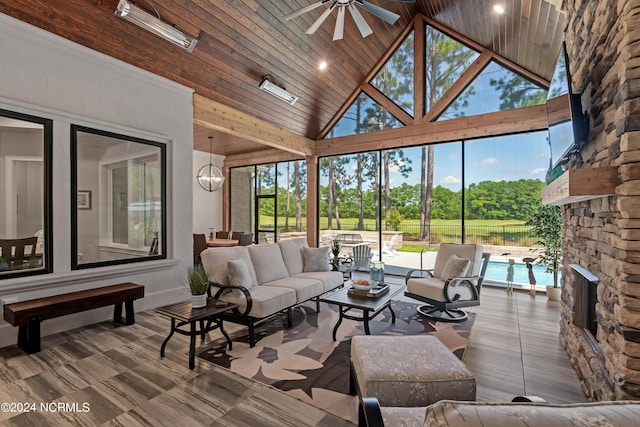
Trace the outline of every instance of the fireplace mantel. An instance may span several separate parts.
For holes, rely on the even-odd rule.
[[[548,185],[542,192],[542,203],[546,205],[562,205],[580,201],[589,200],[615,194],[615,189],[618,184],[618,167],[602,167],[600,168],[591,168],[573,169],[569,170]]]

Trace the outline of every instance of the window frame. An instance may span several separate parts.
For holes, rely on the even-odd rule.
[[[167,153],[166,144],[129,135],[107,131],[75,124],[72,124],[70,141],[71,167],[71,196],[78,193],[78,132],[84,132],[94,135],[138,143],[154,147],[160,149],[160,173],[161,189],[160,193],[161,212],[159,253],[127,258],[82,263],[78,262],[78,219],[77,198],[72,196],[71,201],[71,270],[77,270],[157,260],[157,259],[167,259]],[[106,162],[97,162],[102,174],[102,167],[108,167],[108,164],[114,164],[122,163],[122,159]],[[149,158],[149,153],[138,153],[132,159]],[[101,188],[109,183],[103,183],[101,178],[99,185]],[[95,205],[101,208],[99,200],[94,200]],[[98,224],[100,236],[103,232],[102,227]],[[108,216],[111,218],[111,208]],[[124,250],[131,249],[127,246]],[[111,230],[110,224],[107,228]],[[117,248],[114,243],[113,248]]]
[[[41,117],[0,108],[0,116],[39,124],[43,126],[43,153],[42,157],[43,169],[43,219],[44,249],[42,268],[18,270],[10,273],[4,273],[0,275],[0,280],[4,280],[13,278],[53,273],[53,214],[52,203],[53,197],[52,193],[53,189],[53,172],[52,168],[53,160],[53,120]]]

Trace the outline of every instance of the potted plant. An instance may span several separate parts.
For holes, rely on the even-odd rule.
[[[549,299],[556,300],[560,299],[561,291],[558,281],[559,272],[561,268],[562,250],[562,218],[559,206],[551,205],[540,205],[534,212],[532,216],[524,224],[531,227],[531,232],[537,239],[536,243],[542,246],[533,250],[539,253],[536,262],[547,267],[545,273],[553,273],[553,287],[547,287],[547,295]]]
[[[201,308],[207,306],[207,293],[209,286],[208,276],[201,264],[188,269],[188,287],[192,296],[191,300],[193,308]]]

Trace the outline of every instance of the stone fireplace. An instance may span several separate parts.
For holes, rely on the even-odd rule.
[[[616,167],[618,184],[613,195],[565,203],[562,209],[564,225],[563,289],[560,340],[580,378],[583,391],[592,400],[640,399],[640,0],[595,1],[591,0],[565,0],[560,3],[567,22],[565,33],[574,93],[583,93],[590,116],[589,142],[578,157],[569,164],[570,169]],[[586,271],[598,280],[587,280],[580,270]],[[572,263],[579,268],[569,268]]]

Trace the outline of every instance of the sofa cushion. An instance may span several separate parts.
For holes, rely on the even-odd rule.
[[[238,259],[234,260],[227,261],[227,269],[229,284],[236,286],[242,286],[248,289],[253,288],[253,284],[251,280],[248,267],[246,262],[242,259]],[[233,292],[238,296],[240,296],[241,292],[240,290],[234,289]]]
[[[272,286],[281,287],[294,290],[296,293],[296,303],[301,303],[317,296],[324,292],[323,282],[322,281],[310,278],[301,278],[297,276],[295,277],[290,277],[261,284],[261,286]]]
[[[250,292],[252,299],[252,306],[248,316],[259,318],[265,318],[296,304],[296,292],[292,289],[282,287],[268,286],[255,286]],[[237,296],[231,292],[223,295],[220,299],[235,304],[239,305],[240,312],[244,312],[247,306],[245,296]]]
[[[258,284],[261,284],[284,278],[289,277],[288,271],[285,265],[279,245],[275,244],[262,244],[247,247],[255,271]]]
[[[291,238],[279,240],[277,244],[279,245],[281,250],[283,259],[290,276],[303,272],[303,263],[302,248],[308,247],[307,239],[304,237],[299,238]]]
[[[240,259],[244,261],[247,267],[249,273],[250,283],[248,283],[249,287],[253,286],[257,286],[258,283],[255,271],[253,267],[252,262],[246,247],[237,246],[235,247],[224,247],[208,248],[201,253],[201,258],[203,266],[208,276],[210,281],[226,285],[230,285],[228,276],[227,261],[234,260]]]
[[[302,248],[303,262],[304,266],[303,268],[303,272],[309,272],[330,271],[331,269],[329,262],[329,247],[322,247],[320,248]]]
[[[323,289],[322,293],[330,291],[343,284],[344,277],[341,272],[329,271],[323,271],[321,272],[305,272],[294,275],[293,277],[305,279],[313,279],[321,281],[323,285]]]
[[[452,278],[459,277],[463,277],[467,274],[470,264],[470,260],[467,258],[461,258],[454,254],[452,254],[449,258],[442,271],[441,275],[441,279],[446,281]]]
[[[626,427],[637,426],[640,415],[640,401],[624,401],[600,402],[558,405],[552,404],[528,403],[498,403],[476,402],[463,402],[444,400],[431,405],[427,408],[424,426],[487,427],[551,427],[596,426]]]

